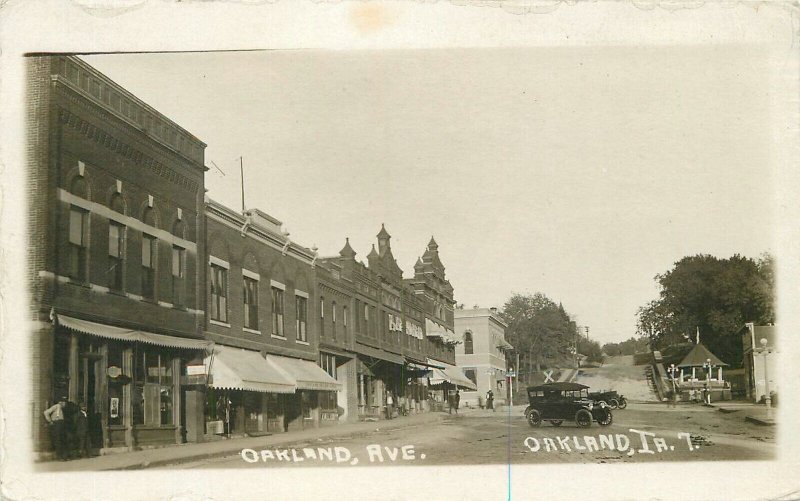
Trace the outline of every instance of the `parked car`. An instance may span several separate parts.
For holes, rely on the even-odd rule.
[[[589,398],[590,398],[597,403],[604,402],[613,409],[621,408],[622,409],[626,408],[627,404],[627,400],[623,395],[619,395],[617,391],[603,391],[601,392],[589,392]]]
[[[559,426],[565,421],[574,420],[578,427],[590,427],[593,420],[602,426],[611,425],[613,418],[610,407],[604,402],[596,403],[589,397],[588,386],[570,382],[555,382],[529,387],[527,389],[529,404],[525,411],[526,418],[530,426],[537,427],[541,425],[542,421],[548,421],[554,426]]]

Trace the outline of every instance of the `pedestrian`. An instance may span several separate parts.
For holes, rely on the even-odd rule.
[[[56,404],[48,408],[44,413],[45,419],[49,426],[50,430],[51,442],[55,450],[57,459],[67,461],[67,450],[64,407],[65,409],[67,401],[67,396],[62,396]]]
[[[460,402],[460,394],[458,389],[457,388],[454,398],[454,408],[457,415],[458,411]]]
[[[494,401],[493,391],[491,389],[487,392],[486,399],[486,408],[489,409],[495,410],[494,407],[493,401]]]
[[[89,425],[87,409],[85,405],[82,405],[74,417],[75,429],[75,440],[76,438],[75,451],[77,456],[86,458],[90,457],[89,438]]]
[[[454,405],[454,394],[449,391],[447,393],[448,413],[452,414],[453,409]]]
[[[710,388],[708,384],[705,384],[703,391],[704,393],[703,392],[704,401],[705,405],[711,405],[711,393]]]
[[[394,404],[393,398],[391,392],[387,392],[386,401],[386,407],[387,419],[392,419],[393,417],[393,402]]]

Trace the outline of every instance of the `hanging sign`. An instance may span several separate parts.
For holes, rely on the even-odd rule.
[[[122,373],[122,369],[120,367],[116,366],[109,366],[107,370],[107,375],[111,378],[115,378],[119,377]]]
[[[206,375],[206,365],[186,365],[186,375],[192,376],[195,375]]]

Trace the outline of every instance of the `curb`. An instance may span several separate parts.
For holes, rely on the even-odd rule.
[[[774,420],[767,420],[752,416],[746,416],[745,421],[755,424],[763,426],[775,426],[776,424]]]

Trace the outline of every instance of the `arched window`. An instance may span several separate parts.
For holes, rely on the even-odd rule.
[[[81,176],[76,176],[70,184],[69,190],[72,194],[82,198],[87,199],[87,192],[88,194],[87,185],[85,179]]]
[[[465,354],[473,354],[473,337],[471,332],[467,330],[464,334],[464,346]]]
[[[125,214],[125,206],[124,201],[122,195],[118,193],[114,193],[111,198],[110,204],[110,208],[116,212],[121,214]]]

